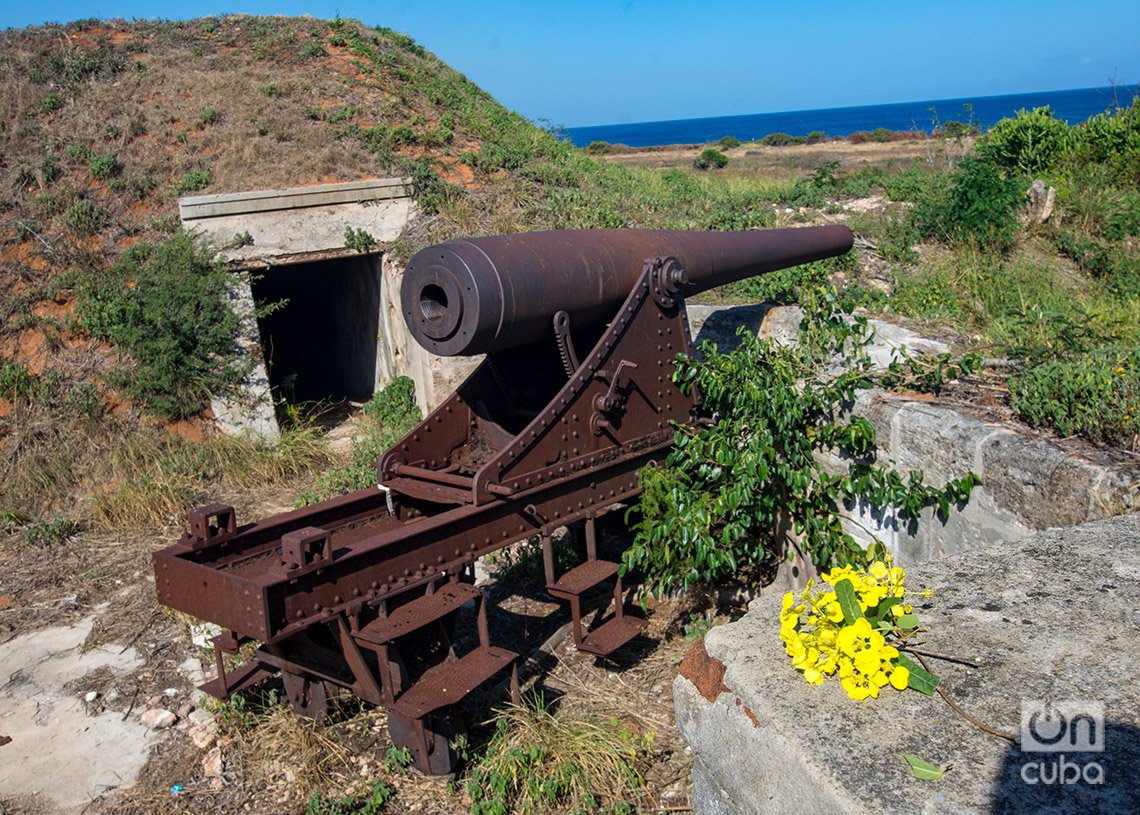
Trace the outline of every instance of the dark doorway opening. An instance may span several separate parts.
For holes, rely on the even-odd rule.
[[[260,309],[279,303],[257,321],[273,397],[277,403],[364,401],[372,396],[375,386],[381,293],[379,256],[363,256],[275,267],[258,274],[252,284],[253,297]]]

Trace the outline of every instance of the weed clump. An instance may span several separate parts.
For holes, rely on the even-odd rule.
[[[1119,444],[1132,448],[1136,446],[1140,408],[1140,347],[1127,350],[1100,349],[1069,360],[1045,362],[1011,378],[1008,384],[1011,406],[1021,419],[1033,426],[1051,428],[1063,437],[1078,435],[1100,442]]]
[[[566,710],[552,710],[537,694],[522,705],[507,706],[496,719],[496,729],[486,749],[471,769],[467,790],[472,802],[471,815],[497,815],[510,812],[546,812],[569,805],[581,811],[595,811],[601,807],[618,812],[633,812],[630,802],[638,795],[643,782],[637,768],[639,759],[651,747],[652,737],[632,735],[615,720],[589,715],[577,716]]]
[[[303,493],[298,500],[298,505],[305,505],[375,485],[377,477],[376,466],[377,459],[422,417],[414,398],[414,384],[409,377],[397,377],[387,386],[375,394],[362,410],[358,436],[353,441],[347,462],[327,470],[317,477],[313,490]]]

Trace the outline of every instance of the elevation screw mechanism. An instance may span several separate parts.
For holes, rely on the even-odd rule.
[[[671,256],[663,258],[652,258],[646,261],[646,265],[652,268],[652,292],[654,300],[661,308],[668,309],[678,305],[675,296],[689,281],[688,274],[677,258]]]

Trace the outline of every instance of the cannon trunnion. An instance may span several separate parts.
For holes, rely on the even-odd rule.
[[[595,524],[599,514],[638,495],[637,471],[667,454],[676,425],[696,421],[699,396],[682,394],[672,381],[673,359],[691,347],[683,295],[756,274],[842,253],[851,247],[851,233],[841,226],[739,233],[708,233],[635,230],[564,231],[453,241],[426,249],[414,256],[404,277],[401,300],[410,331],[425,348],[444,354],[488,352],[485,359],[459,389],[384,454],[378,463],[378,486],[239,527],[232,507],[213,504],[191,512],[188,533],[154,556],[158,602],[220,625],[226,632],[214,639],[218,676],[203,689],[220,698],[280,673],[289,702],[302,713],[320,716],[329,691],[344,687],[367,702],[387,707],[393,742],[411,749],[417,768],[429,773],[448,773],[458,759],[452,744],[464,725],[455,708],[471,691],[501,675],[518,694],[518,653],[491,641],[483,590],[473,585],[473,564],[479,557],[531,536],[541,536],[548,592],[570,606],[575,644],[598,656],[611,653],[638,635],[645,621],[627,612],[618,564],[598,557]],[[562,574],[556,573],[552,532],[565,525],[585,536],[586,560]],[[613,609],[593,631],[583,628],[580,597],[603,583],[613,584]],[[461,655],[452,639],[457,611],[474,605],[478,644]],[[245,667],[226,672],[223,658],[247,639],[262,643]]]

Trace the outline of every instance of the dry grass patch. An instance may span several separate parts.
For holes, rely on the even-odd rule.
[[[271,789],[288,787],[292,794],[306,798],[320,791],[343,773],[351,757],[347,748],[326,733],[311,720],[301,718],[283,703],[270,708],[260,715],[252,727],[239,731],[236,737],[244,770]]]
[[[576,811],[596,811],[600,806],[609,811],[632,811],[642,794],[643,782],[640,770],[652,745],[652,734],[642,736],[631,733],[615,718],[609,718],[590,708],[552,707],[537,693],[521,705],[509,705],[498,713],[493,736],[472,768],[467,786],[475,815],[503,812],[543,812],[569,807]]]
[[[218,484],[241,490],[249,490],[280,483],[328,465],[333,459],[317,430],[305,426],[285,431],[276,443],[268,445],[247,437],[217,436],[196,443],[171,434],[140,433],[124,440],[111,455],[109,489],[96,496],[92,517],[97,524],[106,528],[129,526],[155,527],[171,523],[196,503],[203,502]]]

